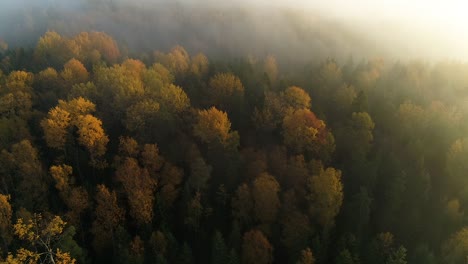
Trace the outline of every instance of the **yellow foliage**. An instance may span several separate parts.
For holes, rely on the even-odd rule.
[[[206,74],[208,70],[209,62],[207,57],[202,53],[198,53],[198,54],[194,56],[191,58],[191,62],[190,69],[191,73],[199,77],[200,77]]]
[[[61,77],[65,80],[74,83],[82,83],[87,81],[89,77],[89,73],[88,72],[84,65],[78,60],[73,58],[66,63],[62,72],[61,73]]]
[[[331,227],[334,223],[334,219],[341,207],[343,199],[343,186],[341,182],[341,171],[333,168],[327,168],[326,170],[322,170],[319,175],[312,176],[309,180],[308,186],[310,193],[308,198],[310,202],[309,211],[313,218],[317,219],[318,223],[325,228]]]
[[[22,248],[21,248],[17,250],[16,255],[17,256],[14,256],[10,253],[9,253],[5,262],[7,264],[35,264],[39,263],[39,259],[40,255],[38,253],[30,251],[26,249]]]
[[[254,210],[256,218],[263,224],[269,224],[274,222],[276,218],[280,205],[278,194],[280,190],[280,186],[276,179],[272,176],[267,173],[262,173],[254,180],[252,190],[252,195],[254,203]]]
[[[156,52],[155,55],[156,60],[167,68],[171,72],[176,75],[185,74],[189,69],[189,62],[190,58],[186,50],[181,46],[174,46],[169,53],[165,54],[160,52]]]
[[[74,121],[81,115],[84,115],[89,114],[95,111],[95,104],[88,100],[81,97],[80,97],[67,101],[61,100],[57,101],[59,102],[57,106],[71,114],[70,115],[73,122]]]
[[[209,110],[198,110],[198,121],[194,127],[194,134],[198,137],[205,143],[211,144],[216,143],[220,143],[224,145],[228,139],[231,126],[231,123],[228,118],[227,113],[219,110],[212,106]]]
[[[121,182],[128,197],[128,201],[130,209],[130,214],[140,223],[150,223],[152,219],[153,213],[154,194],[153,193],[156,187],[156,181],[152,178],[150,176],[147,170],[140,167],[136,159],[132,158],[126,158],[124,162],[118,167],[116,174],[117,179]]]
[[[10,223],[11,225],[12,208],[9,202],[11,196],[7,195],[0,194],[0,237],[5,236],[9,233]]]
[[[282,93],[282,99],[283,99],[286,106],[286,107],[290,107],[294,109],[294,110],[306,108],[310,108],[311,104],[311,99],[308,93],[303,90],[302,88],[295,86],[291,86],[286,89],[284,93]]]
[[[32,73],[24,71],[13,71],[7,76],[6,81],[6,85],[7,89],[11,92],[22,91],[27,92],[31,92],[31,86],[33,82],[34,75]]]
[[[105,153],[107,144],[109,140],[102,127],[102,122],[94,116],[88,114],[83,116],[79,116],[77,121],[78,135],[78,142],[89,150],[91,154],[97,156],[101,156]]]
[[[61,165],[57,166],[51,166],[50,171],[50,173],[54,179],[56,183],[55,187],[61,192],[65,191],[69,189],[70,180],[69,178],[72,173],[73,170],[71,166],[65,165]]]
[[[307,109],[300,109],[284,117],[283,122],[283,135],[285,144],[296,152],[302,152],[307,150],[311,151],[316,149],[316,145],[324,144],[326,140],[325,123],[316,117],[314,113]]]
[[[44,137],[48,146],[52,148],[62,149],[66,142],[67,128],[69,127],[71,119],[70,113],[66,111],[59,107],[55,107],[49,111],[47,118],[41,121],[41,126],[44,131]]]
[[[76,262],[76,260],[71,257],[69,253],[65,252],[63,252],[59,249],[56,249],[55,256],[55,264],[75,264]]]

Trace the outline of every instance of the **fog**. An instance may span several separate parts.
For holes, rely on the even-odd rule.
[[[341,59],[379,56],[398,60],[417,59],[447,59],[468,60],[468,21],[463,14],[467,7],[463,1],[379,1],[361,0],[351,1],[285,0],[227,1],[201,0],[136,0],[132,1],[116,0],[83,0],[79,1],[37,0],[3,0],[0,4],[0,37],[12,46],[34,46],[38,38],[47,30],[54,30],[62,34],[70,35],[89,30],[105,31],[133,51],[165,50],[176,44],[182,45],[192,52],[202,51],[212,56],[237,56],[274,54],[280,59],[311,61],[331,57]]]

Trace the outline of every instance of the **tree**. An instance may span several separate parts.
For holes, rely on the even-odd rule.
[[[286,108],[292,108],[293,110],[306,109],[310,108],[311,106],[311,99],[308,93],[303,90],[302,88],[295,86],[290,86],[281,94],[281,98],[283,101]]]
[[[126,194],[131,216],[140,224],[146,224],[151,222],[153,217],[153,209],[154,197],[153,193],[156,188],[156,183],[155,179],[151,178],[147,170],[139,166],[138,161],[133,158],[126,158],[121,165],[117,168],[116,175],[116,179],[121,183]]]
[[[391,253],[387,261],[386,260],[386,264],[407,264],[406,257],[406,253],[407,251],[405,247],[401,246],[399,248]]]
[[[160,63],[166,67],[172,73],[177,76],[181,76],[187,73],[189,69],[190,65],[190,59],[189,55],[185,49],[181,46],[177,45],[178,46],[173,47],[170,52],[166,54],[159,52],[155,52],[155,57],[156,61]]]
[[[199,78],[203,77],[208,72],[209,64],[208,58],[202,53],[197,54],[191,58],[190,71],[191,73]]]
[[[277,182],[275,178],[267,173],[261,173],[254,181],[252,187],[252,196],[254,204],[254,213],[256,218],[260,223],[268,226],[273,223],[276,219],[278,211],[280,206],[280,202],[278,197],[278,193],[280,189],[279,183]]]
[[[168,242],[163,232],[159,231],[153,232],[152,232],[149,243],[150,243],[150,247],[154,255],[156,255],[165,256],[167,250]]]
[[[100,92],[102,97],[106,99],[106,106],[118,113],[121,113],[130,105],[145,94],[145,90],[143,82],[138,69],[126,67],[125,65],[120,65],[116,64],[111,67],[99,67],[94,70],[94,82]]]
[[[182,182],[184,175],[184,171],[180,168],[174,165],[169,162],[166,162],[159,176],[160,176],[158,184],[160,188],[159,193],[164,205],[169,209],[173,204],[177,198],[180,192],[180,185]]]
[[[192,199],[188,202],[187,207],[187,215],[185,221],[184,219],[184,224],[189,227],[191,231],[198,232],[200,228],[200,223],[202,219],[204,209],[202,204],[201,201],[201,193],[197,192]]]
[[[68,217],[72,222],[76,223],[80,221],[80,216],[83,211],[89,206],[88,199],[88,194],[86,190],[81,186],[74,186],[75,180],[72,176],[73,171],[71,166],[65,165],[61,165],[57,166],[51,166],[50,173],[54,179],[56,183],[55,187],[59,192],[62,199],[70,210]]]
[[[34,74],[29,72],[23,71],[12,71],[7,77],[5,81],[5,86],[7,91],[10,92],[17,92],[19,91],[31,93],[32,91],[32,86],[34,79]]]
[[[264,59],[263,68],[263,69],[269,80],[272,85],[276,84],[276,83],[278,79],[278,69],[277,62],[275,57],[271,55],[269,55]]]
[[[57,69],[63,65],[67,61],[73,58],[78,56],[79,52],[79,47],[72,41],[67,38],[63,37],[56,32],[52,31],[47,31],[39,40],[34,51],[34,57],[37,62],[41,65],[46,66],[50,66]]]
[[[41,121],[41,125],[44,131],[44,137],[46,142],[49,147],[59,149],[64,149],[66,142],[67,138],[66,137],[68,132],[67,130],[71,122],[71,114],[59,107],[55,107],[49,111],[47,118]]]
[[[191,152],[189,156],[190,176],[188,179],[188,183],[193,190],[199,191],[204,190],[208,188],[208,182],[211,176],[212,166],[206,163],[197,147],[194,145],[190,151]]]
[[[33,251],[21,247],[17,252],[15,257],[10,253],[7,258],[7,263],[23,263],[27,261],[32,264],[41,262],[42,263],[67,264],[73,264],[77,261],[71,257],[69,253],[63,251],[59,248],[58,244],[63,236],[64,229],[67,224],[58,215],[49,220],[44,218],[39,214],[34,214],[33,218],[26,221],[20,217],[14,227],[14,232],[19,238],[27,242]]]
[[[22,140],[22,141],[11,146],[11,151],[2,150],[0,157],[7,172],[10,176],[14,184],[14,192],[15,194],[13,202],[19,207],[23,207],[29,210],[44,210],[47,206],[47,201],[48,187],[44,172],[38,151],[31,143],[29,140]]]
[[[109,242],[113,241],[116,230],[118,226],[122,223],[124,219],[125,213],[124,209],[120,208],[117,201],[117,196],[115,191],[110,191],[106,186],[102,185],[97,185],[97,192],[95,198],[96,202],[95,215],[95,219],[92,224],[91,231],[94,236],[94,247],[98,249],[106,248]],[[101,250],[97,250],[98,252]]]
[[[373,132],[375,125],[370,115],[366,112],[353,112],[349,124],[343,133],[342,139],[346,142],[339,142],[343,146],[347,147],[346,151],[347,155],[345,156],[351,156],[353,160],[364,160],[371,148],[373,140]]]
[[[91,164],[97,165],[96,160],[106,153],[106,146],[109,140],[102,127],[102,121],[90,114],[95,111],[95,106],[92,102],[80,97],[67,101],[59,100],[59,105],[49,111],[47,117],[41,121],[41,125],[44,131],[44,137],[49,147],[60,149],[64,149],[67,142],[68,136],[72,133],[71,128],[76,128],[77,137],[76,141],[87,149],[91,156]]]
[[[261,231],[255,230],[250,230],[244,234],[243,238],[242,251],[242,263],[249,264],[268,264],[273,262],[273,248],[266,237],[265,237]]]
[[[296,264],[313,264],[315,263],[315,259],[312,252],[310,248],[305,248],[307,249],[302,250],[301,254],[301,258],[299,260]]]
[[[211,78],[209,82],[209,87],[210,89],[207,95],[209,99],[208,105],[215,106],[220,109],[227,111],[228,110],[232,110],[233,103],[241,99],[244,95],[244,87],[242,83],[238,77],[231,73],[218,73]]]
[[[324,228],[330,228],[334,223],[334,219],[341,207],[343,200],[343,187],[341,181],[341,171],[331,168],[327,168],[326,170],[322,170],[319,175],[315,175],[309,178],[308,184],[309,194],[307,198],[309,201],[309,212],[312,219],[317,219],[317,222]]]
[[[211,257],[211,262],[209,263],[217,264],[221,264],[228,263],[229,261],[229,253],[223,237],[221,233],[220,232],[216,230],[212,238]]]
[[[241,184],[237,189],[233,197],[231,202],[232,208],[232,215],[238,222],[244,226],[248,226],[252,221],[252,216],[254,203],[250,189],[246,184]]]
[[[441,252],[443,262],[448,264],[465,263],[466,261],[466,256],[468,256],[468,228],[465,227],[451,235],[449,239],[443,243],[442,248],[442,254]]]
[[[340,252],[335,261],[336,264],[355,264],[356,262],[348,249],[345,249]]]
[[[290,255],[291,259],[296,259],[297,256],[304,247],[307,247],[309,239],[312,233],[312,229],[311,227],[309,218],[304,214],[300,211],[291,209],[292,212],[283,216],[282,225],[282,241],[288,251]],[[301,252],[304,253],[304,250]]]
[[[94,116],[88,114],[83,116],[83,115],[78,117],[76,125],[78,129],[78,142],[86,148],[90,152],[92,159],[99,157],[104,155],[106,151],[106,146],[109,140],[102,127],[102,122]]]
[[[139,131],[143,130],[147,128],[152,128],[151,124],[154,124],[158,116],[158,113],[160,109],[160,104],[156,101],[151,99],[147,99],[138,102],[127,109],[126,118],[124,121],[126,128],[130,131]]]
[[[284,143],[292,150],[297,153],[302,153],[306,151],[316,154],[319,153],[321,147],[330,143],[325,123],[316,117],[314,113],[307,109],[300,109],[284,117],[283,122],[283,131]]]
[[[88,82],[89,74],[85,67],[79,60],[75,59],[71,59],[63,66],[63,70],[60,74],[62,78],[66,81],[68,85],[72,85],[78,83],[85,83],[87,80]]]
[[[12,238],[11,235],[11,226],[12,208],[9,201],[10,201],[10,195],[6,195],[0,194],[0,239],[1,237],[3,243],[2,248],[4,248],[4,250],[8,249],[8,246]]]
[[[88,65],[97,64],[101,59],[111,64],[115,64],[121,55],[120,51],[117,44],[113,38],[103,32],[82,32],[75,36],[71,41],[79,48],[79,52],[77,58],[84,62]]]
[[[236,131],[231,131],[231,123],[229,120],[226,112],[221,111],[214,107],[209,108],[211,109],[205,110],[198,110],[198,119],[194,126],[194,135],[200,139],[203,143],[214,146],[219,145],[226,147],[230,145],[237,147],[238,143],[237,139],[238,135]]]

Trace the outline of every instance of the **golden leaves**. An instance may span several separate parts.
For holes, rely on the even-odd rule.
[[[41,120],[41,126],[44,131],[44,137],[48,146],[52,148],[63,149],[65,145],[66,141],[67,130],[65,130],[69,127],[71,119],[70,113],[64,110],[59,107],[54,107],[56,108],[51,109],[48,114],[48,118]]]
[[[63,191],[67,191],[69,187],[70,182],[69,184],[70,179],[69,178],[72,173],[73,170],[71,166],[65,165],[61,165],[57,166],[51,166],[50,171],[50,173],[54,179],[56,183],[55,187],[60,191],[63,192]]]
[[[296,152],[311,151],[315,151],[317,143],[324,144],[326,139],[325,123],[316,117],[314,113],[307,109],[299,109],[283,118],[283,135],[285,144]]]
[[[94,116],[88,114],[83,116],[79,116],[77,121],[78,133],[78,142],[89,150],[93,156],[103,156],[106,150],[106,146],[109,140],[102,127],[102,122]]]
[[[227,113],[219,110],[212,106],[209,110],[198,110],[198,121],[194,127],[194,135],[198,137],[205,143],[210,144],[217,143],[226,144],[227,141],[230,134],[231,123],[228,118]]]
[[[80,97],[67,101],[59,100],[59,105],[49,111],[47,118],[46,118],[41,121],[41,125],[44,131],[44,135],[47,145],[52,148],[63,149],[65,146],[70,127],[73,126],[77,128],[78,142],[80,144],[87,148],[91,155],[93,162],[96,157],[103,156],[106,150],[106,146],[109,140],[102,127],[102,121],[88,113],[95,112],[95,104],[81,97]]]
[[[327,168],[326,170],[322,170],[319,174],[309,178],[308,186],[310,194],[308,198],[311,203],[309,210],[313,218],[316,218],[319,224],[326,228],[331,227],[334,222],[334,218],[338,213],[341,207],[343,200],[343,186],[341,182],[341,171],[333,168]]]

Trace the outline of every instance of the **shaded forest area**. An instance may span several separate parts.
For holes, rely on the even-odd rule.
[[[273,55],[215,59],[200,53],[189,54],[181,45],[163,51],[127,52],[107,33],[91,31],[68,36],[48,30],[33,48],[9,48],[6,42],[0,42],[0,258],[2,263],[203,263],[330,263],[343,264],[374,263],[397,264],[465,263],[468,249],[468,221],[464,211],[468,203],[468,64],[459,62],[391,62],[381,59],[339,62],[331,58],[286,68]]]

